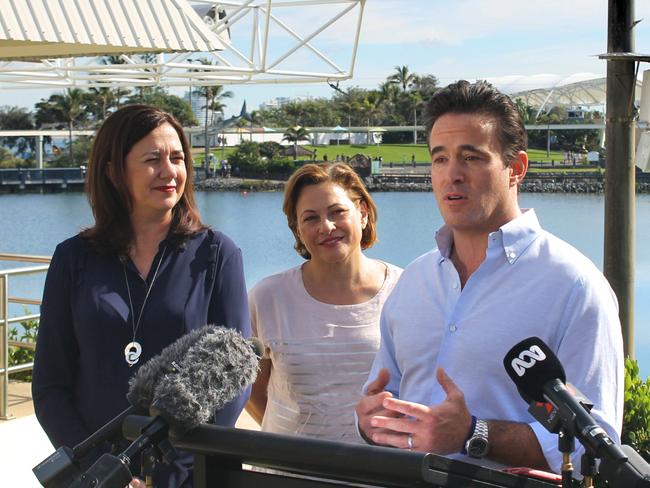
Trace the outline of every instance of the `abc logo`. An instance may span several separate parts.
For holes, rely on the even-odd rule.
[[[537,361],[542,361],[546,359],[546,356],[542,350],[536,345],[532,345],[529,349],[522,351],[517,358],[512,359],[511,365],[516,374],[520,377],[524,376],[526,370],[534,366]]]

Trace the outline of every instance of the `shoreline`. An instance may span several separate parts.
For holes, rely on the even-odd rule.
[[[585,175],[585,177],[565,176],[567,175],[537,177],[536,175],[526,177],[520,187],[521,193],[573,193],[600,194],[604,193],[604,182],[602,176],[596,178],[592,175]],[[195,182],[195,190],[200,191],[243,192],[280,192],[284,190],[285,182],[280,180],[266,180],[231,178],[226,179],[218,178],[213,178]],[[364,180],[369,191],[374,192],[432,192],[431,186],[429,181],[416,182],[412,181],[406,181],[382,180],[367,176]],[[638,181],[636,185],[636,194],[650,194],[650,182]]]

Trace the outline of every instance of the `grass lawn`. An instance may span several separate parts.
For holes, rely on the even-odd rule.
[[[375,158],[382,157],[385,164],[391,162],[395,164],[410,164],[413,154],[418,163],[428,163],[430,160],[427,147],[423,144],[381,144],[377,145],[321,145],[315,146],[309,145],[303,146],[310,151],[316,150],[316,160],[322,160],[326,154],[329,161],[334,161],[337,155],[342,156],[353,156],[359,153]],[[563,158],[563,153],[559,151],[551,151],[549,157],[544,149],[528,149],[529,159],[536,162],[547,162],[554,161],[558,164]],[[236,150],[236,146],[231,146],[224,149],[213,147],[211,151],[219,161],[224,158],[228,158]],[[196,147],[191,150],[196,166],[201,164],[204,158],[204,148]],[[548,169],[544,169],[540,171],[557,171],[570,170],[574,171],[587,170],[583,168],[572,168],[568,166],[558,166]]]
[[[223,159],[228,159],[230,156],[237,148],[235,145],[230,147],[225,147],[223,151],[222,151],[221,147],[217,148],[211,148],[211,152],[215,157],[217,161],[221,161]],[[204,160],[205,154],[205,147],[192,147],[192,155],[194,162],[194,166],[200,166]]]
[[[317,159],[322,159],[325,154],[331,162],[336,159],[336,154],[346,156],[353,156],[359,153],[370,156],[372,158],[383,157],[384,163],[392,162],[398,164],[410,164],[412,155],[414,155],[417,162],[421,163],[430,161],[427,147],[423,144],[382,144],[378,145],[340,145],[305,146],[308,150],[316,150]],[[563,157],[563,153],[558,151],[552,151],[548,157],[546,151],[537,149],[528,149],[529,160],[540,162],[561,161]]]

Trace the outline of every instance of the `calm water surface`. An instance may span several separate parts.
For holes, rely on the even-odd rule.
[[[293,239],[281,209],[281,193],[251,193],[245,196],[237,193],[197,193],[197,200],[202,216],[207,223],[231,236],[243,251],[247,283],[249,287],[263,277],[301,263],[302,259],[293,250]],[[74,234],[92,222],[92,215],[84,194],[30,194],[26,195],[0,195],[0,252],[51,255],[57,243]],[[378,242],[367,254],[403,266],[433,246],[433,234],[442,222],[431,193],[375,193],[374,197],[379,209]],[[534,207],[543,227],[575,246],[602,269],[604,200],[602,195],[522,194],[520,199],[522,207]],[[644,378],[650,374],[650,245],[650,195],[639,195],[637,199],[636,316],[636,354]],[[11,281],[11,294],[39,298],[42,291],[42,279],[34,278],[16,278]],[[3,269],[7,263],[0,263]]]

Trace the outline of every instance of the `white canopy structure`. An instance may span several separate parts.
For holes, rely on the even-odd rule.
[[[5,60],[39,61],[46,58],[134,53],[193,51],[208,51],[224,49],[221,41],[186,2],[158,0],[125,0],[118,2],[111,0],[5,0],[0,11],[0,57]]]
[[[492,83],[514,99],[520,98],[528,105],[537,108],[540,112],[554,106],[590,107],[597,106],[604,106],[606,101],[606,77],[590,73],[577,73],[567,77],[549,74],[543,74],[531,76],[512,76],[488,79]],[[641,82],[637,79],[637,88],[635,99],[639,99],[641,92]]]
[[[352,77],[364,8],[366,0],[4,0],[0,13],[0,88],[42,88],[144,86],[201,86],[225,84],[318,82],[344,80]],[[327,51],[338,54],[335,60]]]

